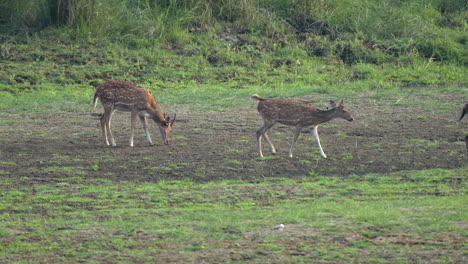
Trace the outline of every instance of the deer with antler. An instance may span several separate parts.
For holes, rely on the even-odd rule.
[[[168,144],[173,125],[176,119],[176,115],[171,119],[162,112],[151,93],[148,89],[127,81],[112,80],[102,84],[98,85],[94,97],[94,108],[96,107],[98,98],[104,107],[104,112],[100,119],[105,145],[109,145],[108,133],[110,137],[110,142],[112,146],[116,146],[116,144],[110,128],[111,119],[114,112],[118,110],[131,112],[131,129],[130,146],[133,147],[134,131],[136,124],[136,118],[139,118],[145,131],[147,139],[152,146],[153,144],[151,137],[149,133],[148,126],[146,118],[154,119],[159,128],[161,136],[165,144]]]
[[[264,121],[263,125],[256,133],[258,150],[261,158],[263,157],[262,146],[262,138],[265,138],[270,147],[271,154],[276,154],[276,150],[266,132],[275,124],[278,123],[290,126],[295,126],[296,128],[289,151],[289,157],[292,158],[295,144],[301,132],[304,127],[309,127],[318,145],[322,157],[327,158],[322,148],[318,134],[317,129],[320,124],[324,123],[336,118],[342,118],[348,121],[354,121],[350,113],[344,106],[342,101],[337,107],[336,102],[330,101],[332,109],[328,110],[321,110],[314,106],[304,103],[296,101],[284,99],[267,99],[255,94],[250,98],[259,101],[257,109]]]

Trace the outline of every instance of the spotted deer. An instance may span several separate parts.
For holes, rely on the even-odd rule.
[[[462,110],[462,113],[457,123],[460,124],[461,124],[461,122],[468,114],[468,104],[467,102]],[[466,135],[465,138],[465,143],[467,151],[468,154],[468,135]]]
[[[134,131],[136,124],[136,118],[139,118],[145,131],[147,139],[152,146],[153,144],[151,137],[149,133],[148,126],[146,118],[154,119],[159,128],[161,136],[165,144],[168,144],[173,125],[176,119],[176,115],[171,119],[162,112],[151,93],[148,89],[127,81],[112,80],[97,86],[94,98],[94,108],[96,107],[98,98],[103,106],[104,112],[100,119],[104,140],[104,144],[109,145],[108,133],[110,137],[110,142],[112,146],[116,146],[116,144],[110,128],[111,119],[114,112],[118,110],[131,112],[131,127],[130,146],[133,147]]]
[[[320,154],[323,158],[327,158],[322,148],[317,130],[319,124],[325,123],[336,118],[342,118],[351,122],[353,119],[349,111],[344,106],[342,101],[337,107],[334,101],[329,101],[333,109],[327,110],[321,110],[314,106],[304,103],[296,101],[284,99],[267,99],[255,94],[250,98],[259,101],[257,108],[258,111],[262,117],[264,122],[263,126],[256,132],[257,145],[260,157],[263,157],[262,146],[262,137],[264,137],[270,147],[271,154],[276,154],[276,150],[266,132],[275,124],[278,123],[290,126],[295,126],[296,128],[289,151],[289,157],[292,158],[295,144],[303,128],[308,127],[317,142]]]

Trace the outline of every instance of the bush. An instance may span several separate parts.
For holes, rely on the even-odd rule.
[[[305,1],[275,0],[79,0],[3,0],[0,4],[0,33],[9,34],[42,32],[45,28],[64,28],[78,38],[101,38],[106,40],[122,42],[133,48],[151,47],[155,42],[162,42],[171,45],[185,45],[197,39],[200,34],[209,33],[211,38],[219,38],[221,31],[233,35],[244,34],[270,39],[276,43],[280,42],[303,47],[309,56],[320,57],[335,57],[349,65],[362,62],[378,64],[385,60],[394,60],[404,54],[412,56],[416,54],[423,58],[454,62],[465,65],[466,25],[467,6],[464,0],[425,0],[405,1],[383,0],[375,1],[327,0]]]

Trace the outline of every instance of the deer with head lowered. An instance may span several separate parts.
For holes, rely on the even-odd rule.
[[[109,145],[108,134],[110,137],[110,142],[112,146],[116,146],[116,144],[110,128],[111,119],[114,112],[118,110],[131,112],[131,129],[130,146],[133,147],[134,131],[136,124],[136,118],[139,118],[145,131],[147,139],[152,146],[153,143],[149,132],[146,118],[154,119],[159,128],[161,136],[165,144],[168,144],[173,125],[175,121],[176,115],[171,119],[162,112],[151,93],[148,89],[127,81],[114,80],[98,85],[94,97],[94,108],[96,107],[98,98],[101,102],[105,110],[100,119],[105,145]]]
[[[278,123],[290,126],[295,126],[296,128],[289,151],[289,157],[292,158],[294,146],[301,132],[304,127],[309,127],[317,143],[322,157],[327,158],[322,148],[318,134],[317,129],[320,124],[324,123],[336,118],[342,118],[351,122],[353,119],[349,111],[344,106],[342,101],[338,106],[333,101],[329,101],[333,109],[327,110],[320,110],[316,107],[308,104],[296,101],[284,99],[267,99],[255,94],[250,98],[259,101],[257,109],[263,119],[264,123],[262,127],[256,132],[258,150],[261,158],[263,157],[262,146],[262,138],[265,138],[270,147],[271,154],[276,154],[276,150],[266,132],[275,124]]]

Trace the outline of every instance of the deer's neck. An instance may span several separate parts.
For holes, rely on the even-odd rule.
[[[316,124],[319,124],[327,122],[335,118],[336,109],[332,109],[328,110],[319,110],[315,113],[316,119],[319,122]]]
[[[156,102],[153,102],[149,108],[148,113],[152,116],[153,120],[157,122],[162,123],[166,122],[164,115],[159,106]]]

